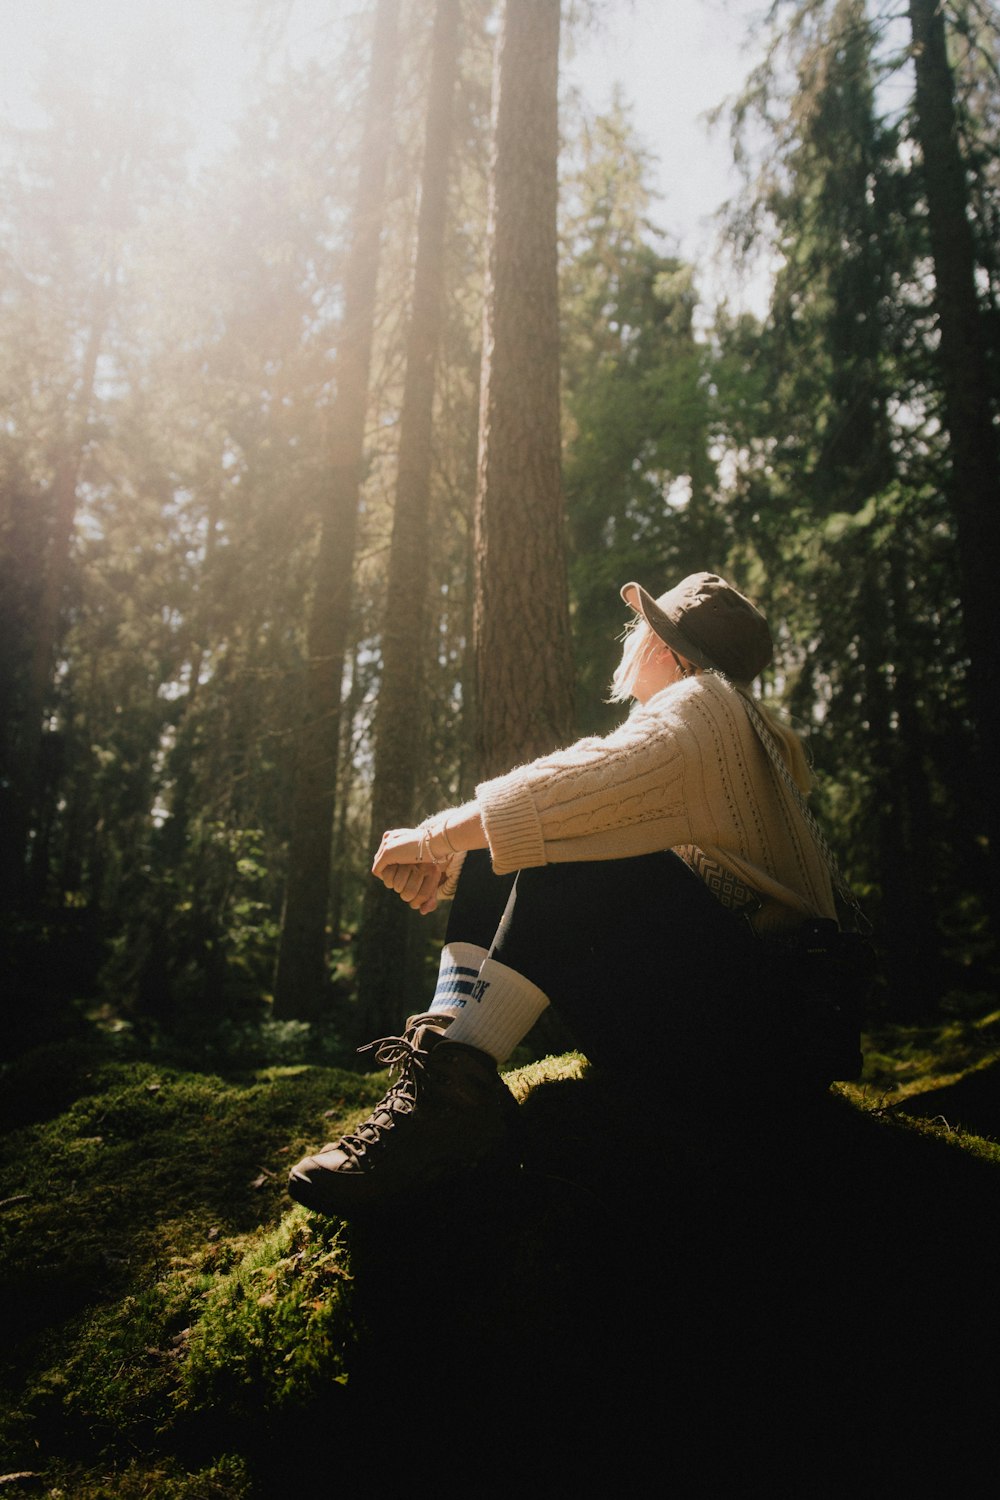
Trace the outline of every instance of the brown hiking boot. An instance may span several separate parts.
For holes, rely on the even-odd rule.
[[[378,1061],[400,1072],[397,1080],[358,1130],[299,1162],[290,1172],[289,1193],[297,1202],[317,1212],[347,1217],[356,1209],[391,1207],[415,1195],[441,1179],[458,1174],[491,1157],[501,1157],[511,1146],[518,1107],[489,1054],[465,1044],[447,1042],[444,1032],[452,1017],[433,1013],[410,1017],[403,1036],[383,1038],[359,1050],[374,1050]]]

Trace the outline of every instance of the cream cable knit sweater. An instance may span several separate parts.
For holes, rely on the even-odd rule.
[[[835,916],[835,906],[828,872],[808,827],[764,749],[740,701],[740,691],[716,675],[680,680],[632,711],[620,727],[605,737],[588,737],[480,785],[476,793],[496,874],[563,861],[613,859],[693,844],[752,886],[765,902],[753,923],[761,932],[793,925],[804,916]]]

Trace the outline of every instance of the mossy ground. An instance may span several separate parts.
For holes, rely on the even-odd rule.
[[[27,1056],[5,1078],[9,1128],[0,1145],[0,1237],[4,1306],[0,1480],[3,1496],[59,1495],[68,1500],[226,1500],[339,1493],[421,1473],[447,1494],[489,1494],[547,1484],[594,1494],[609,1475],[619,1493],[636,1493],[654,1466],[664,1486],[683,1494],[737,1494],[766,1482],[770,1495],[884,1494],[904,1477],[966,1495],[984,1494],[996,1413],[995,1201],[1000,1174],[997,1117],[950,1107],[997,1071],[997,1016],[872,1037],[866,1079],[814,1103],[744,1101],[735,1112],[722,1095],[671,1112],[644,1081],[613,1093],[573,1054],[528,1065],[509,1078],[523,1106],[524,1167],[469,1177],[395,1219],[344,1226],[291,1207],[283,1191],[287,1164],[367,1111],[386,1079],[335,1068],[279,1067],[228,1078],[111,1057],[81,1044]]]

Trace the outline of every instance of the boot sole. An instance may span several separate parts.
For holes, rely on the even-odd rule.
[[[429,1176],[413,1175],[387,1185],[386,1178],[377,1168],[368,1173],[347,1173],[329,1172],[318,1178],[299,1177],[292,1169],[288,1183],[289,1196],[311,1212],[346,1219],[363,1214],[392,1213],[413,1203],[425,1195],[460,1186],[477,1175],[518,1169],[521,1163],[514,1140],[510,1139],[487,1147],[474,1158]]]

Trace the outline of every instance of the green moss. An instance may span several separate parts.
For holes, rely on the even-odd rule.
[[[365,1113],[385,1087],[385,1077],[302,1067],[267,1070],[242,1082],[107,1058],[89,1065],[85,1091],[57,1117],[14,1130],[0,1140],[0,1262],[7,1334],[0,1357],[0,1445],[15,1457],[5,1467],[30,1469],[39,1444],[54,1457],[86,1451],[118,1453],[158,1442],[177,1414],[178,1371],[186,1364],[190,1334],[210,1305],[212,1289],[231,1276],[235,1287],[251,1273],[239,1270],[252,1242],[261,1256],[283,1258],[270,1238],[287,1208],[286,1168],[302,1151]],[[266,1321],[285,1337],[291,1325],[305,1318],[311,1337],[291,1355],[275,1376],[304,1381],[314,1359],[326,1370],[323,1337],[333,1309],[306,1308],[307,1290],[328,1289],[334,1275],[320,1253],[306,1255],[286,1306],[284,1284],[276,1311],[266,1315],[266,1286],[256,1304],[258,1350]],[[198,1379],[191,1378],[180,1406],[197,1404]],[[300,1223],[295,1233],[312,1243],[312,1232]]]
[[[245,1460],[237,1455],[227,1454],[191,1472],[173,1458],[154,1459],[149,1457],[86,1469],[79,1465],[54,1465],[45,1472],[46,1500],[248,1500],[254,1492],[251,1473]],[[34,1479],[22,1487],[6,1486],[3,1494],[13,1500],[39,1496],[38,1482]]]
[[[892,1025],[873,1029],[865,1038],[865,1066],[861,1083],[872,1093],[902,1095],[935,1087],[960,1075],[969,1069],[1000,1059],[1000,1011],[988,1008],[983,1014],[950,1016],[918,1025]]]
[[[356,1332],[352,1317],[348,1253],[340,1227],[293,1210],[276,1230],[259,1238],[236,1268],[208,1291],[182,1365],[176,1400],[179,1410],[239,1415],[245,1420],[293,1402],[304,1404],[333,1385],[346,1383]]]
[[[894,1127],[940,1143],[968,1158],[1000,1167],[1000,1143],[993,1139],[962,1128],[954,1128],[943,1116],[927,1117],[911,1114],[904,1109],[895,1109],[886,1114],[878,1105],[871,1103],[867,1107],[882,1118],[888,1118]]]
[[[525,1170],[442,1194],[384,1230],[342,1226],[290,1207],[283,1187],[288,1163],[359,1119],[385,1088],[385,1075],[280,1065],[235,1080],[134,1062],[88,1059],[79,1094],[59,1114],[12,1131],[0,1144],[0,1257],[11,1338],[1,1352],[0,1435],[8,1470],[43,1468],[46,1491],[74,1500],[231,1500],[285,1493],[281,1465],[291,1450],[299,1477],[311,1455],[324,1479],[330,1433],[355,1429],[358,1408],[403,1409],[416,1392],[449,1399],[473,1377],[483,1402],[516,1390],[521,1413],[547,1413],[553,1394],[567,1388],[608,1427],[617,1392],[630,1394],[635,1370],[664,1374],[660,1328],[670,1326],[670,1361],[721,1410],[730,1378],[741,1403],[798,1358],[810,1364],[812,1350],[843,1344],[851,1378],[890,1346],[898,1366],[918,1325],[933,1365],[989,1327],[993,1273],[983,1256],[1000,1147],[934,1119],[903,1119],[874,1085],[833,1095],[812,1115],[780,1109],[746,1129],[720,1115],[717,1100],[677,1118],[659,1096],[605,1092],[577,1053],[516,1068],[507,1080],[524,1107]],[[990,1055],[991,1027],[952,1022],[939,1038],[950,1060],[967,1057],[966,1078]],[[898,1055],[918,1078],[917,1062],[928,1039],[904,1036]],[[338,1475],[345,1479],[345,1444],[338,1435]],[[947,1272],[947,1256],[963,1269],[960,1281]]]
[[[568,1053],[558,1057],[546,1057],[518,1068],[507,1074],[505,1080],[519,1102],[523,1102],[533,1090],[543,1084],[562,1080],[583,1078],[589,1065],[581,1053]]]

